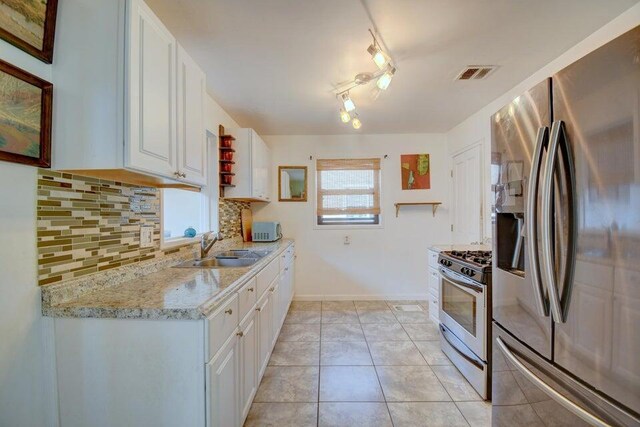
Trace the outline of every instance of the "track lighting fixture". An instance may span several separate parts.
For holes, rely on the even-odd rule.
[[[348,112],[343,109],[340,109],[340,117],[342,122],[344,123],[348,123],[351,119],[351,118]]]
[[[344,107],[347,113],[348,112],[355,110],[355,106],[354,102],[350,99],[348,92],[347,93],[343,93],[341,96]]]
[[[373,44],[368,47],[367,51],[371,54],[373,60],[377,67],[381,70],[385,68],[388,62],[388,58],[380,48]]]
[[[395,67],[390,67],[378,80],[376,84],[378,88],[382,90],[386,90],[388,87],[396,71]]]
[[[362,124],[358,117],[358,115],[356,114],[352,121],[352,124],[353,128],[357,130],[361,128]]]

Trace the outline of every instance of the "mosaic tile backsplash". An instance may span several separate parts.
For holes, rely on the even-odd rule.
[[[130,264],[162,257],[182,251],[193,251],[193,245],[165,251],[160,250],[159,244],[160,232],[160,205],[158,189],[40,169],[38,178],[37,201],[37,223],[38,277],[40,285],[56,283]],[[240,210],[249,204],[228,201],[220,202],[220,220],[221,230],[228,239],[240,234]],[[142,225],[154,227],[154,247],[140,248],[140,229]]]

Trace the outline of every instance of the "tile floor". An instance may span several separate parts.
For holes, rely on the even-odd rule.
[[[427,301],[345,301],[303,302],[293,301],[246,422],[245,426],[307,427],[312,426],[367,427],[402,426],[490,426],[490,405],[482,400],[440,350],[437,326],[429,319]],[[399,311],[393,307],[397,304],[418,304],[423,311]]]

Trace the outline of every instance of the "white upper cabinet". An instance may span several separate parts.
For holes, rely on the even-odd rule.
[[[197,64],[180,45],[178,45],[177,56],[177,72],[178,80],[177,89],[178,137],[177,141],[178,151],[177,157],[179,173],[183,174],[182,179],[193,184],[206,185],[207,179],[207,154],[206,135],[204,121],[205,98],[206,88],[206,78],[204,73]]]
[[[175,39],[143,1],[139,0],[130,0],[130,8],[127,18],[127,27],[129,36],[127,69],[128,83],[125,162],[130,168],[167,177],[181,177],[177,167],[176,96],[176,62],[177,44]]]
[[[81,170],[98,175],[104,170],[120,170],[125,177],[132,172],[157,178],[156,182],[170,184],[177,181],[190,185],[202,186],[207,184],[208,170],[205,119],[206,80],[203,72],[143,0],[66,0],[67,7],[60,10],[57,18],[60,30],[56,35],[57,46],[77,46],[77,49],[58,49],[52,72],[57,87],[54,98],[55,124],[53,131],[53,168],[60,170]]]
[[[234,157],[235,164],[234,169],[235,176],[233,182],[235,186],[225,189],[225,197],[231,199],[238,199],[269,202],[271,199],[270,188],[270,171],[271,167],[270,152],[269,148],[259,135],[253,129],[245,128],[233,129],[228,132],[236,138],[233,146],[236,151]]]

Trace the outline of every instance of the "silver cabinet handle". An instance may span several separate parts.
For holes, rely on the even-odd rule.
[[[237,336],[241,337],[245,336],[244,335],[243,331],[240,331],[236,333]]]
[[[259,312],[262,310],[260,309],[262,308],[258,307],[254,310]]]
[[[496,343],[504,355],[518,370],[525,377],[543,391],[551,398],[566,409],[591,425],[603,427],[611,427],[608,423],[596,416],[588,412],[561,394],[528,369],[511,351],[500,337],[496,337]]]
[[[186,178],[186,173],[181,173],[181,175],[179,175],[183,178]]]
[[[269,289],[271,290],[269,291],[274,292],[275,291],[275,287],[273,287]]]
[[[249,290],[247,291],[251,292],[254,292],[254,288],[252,287],[247,289]]]
[[[536,301],[539,314],[546,317],[549,315],[548,307],[544,300],[544,293],[543,286],[540,275],[540,268],[538,254],[538,243],[537,239],[538,231],[538,222],[536,204],[539,185],[540,171],[542,164],[543,151],[548,139],[548,127],[541,127],[538,131],[534,156],[529,177],[527,200],[527,205],[525,215],[526,238],[528,249],[532,282]]]
[[[233,313],[232,309],[227,309],[229,310],[225,310],[224,313],[227,314],[231,315]]]

